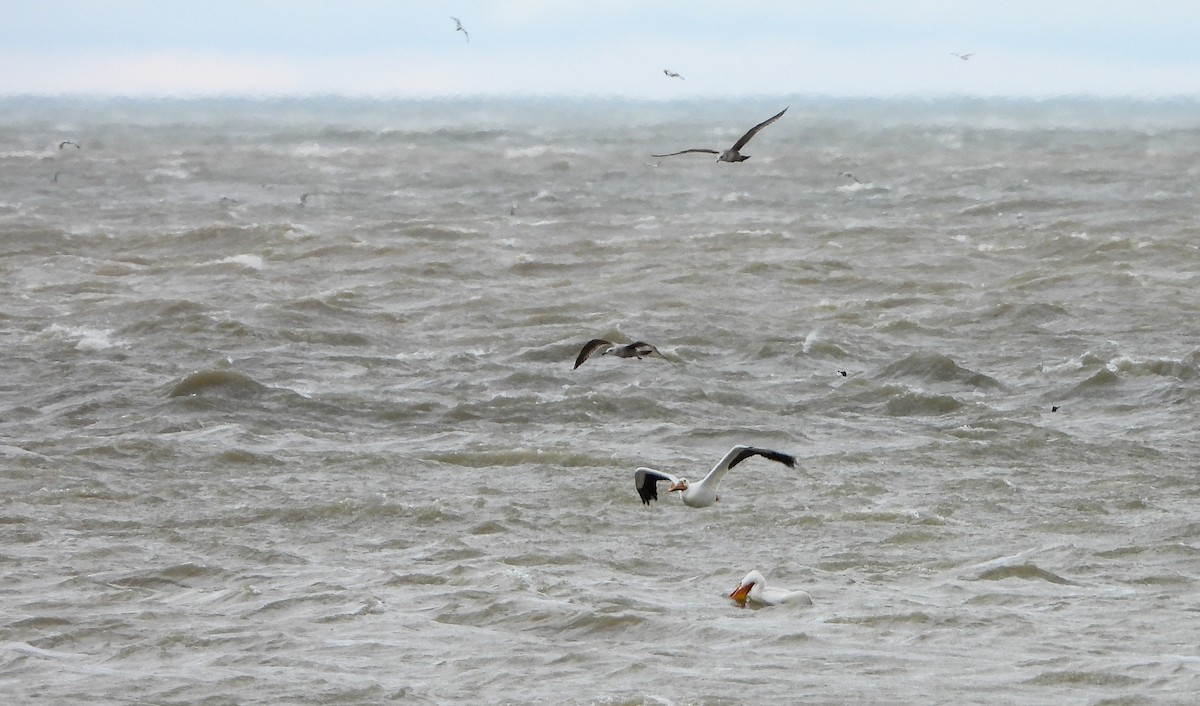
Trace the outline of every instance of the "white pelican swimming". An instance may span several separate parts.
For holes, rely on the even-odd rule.
[[[758,570],[751,570],[741,581],[729,596],[733,600],[744,606],[749,602],[754,605],[769,606],[785,604],[794,605],[812,605],[811,597],[807,592],[800,590],[792,590],[767,587],[765,578]]]
[[[752,456],[761,456],[794,468],[796,460],[793,456],[772,450],[744,445],[737,445],[730,449],[724,456],[702,480],[692,483],[686,478],[680,478],[664,472],[645,467],[639,467],[635,472],[635,486],[644,504],[649,505],[652,500],[657,500],[657,482],[666,480],[671,484],[667,492],[678,491],[684,504],[691,507],[707,507],[718,501],[717,488],[725,473],[742,461]]]
[[[745,146],[757,133],[783,116],[788,107],[777,114],[750,129],[729,149],[722,152],[717,150],[700,148],[687,149],[667,154],[653,154],[652,157],[666,157],[695,152],[715,154],[719,155],[717,162],[740,162],[749,159],[749,155],[742,155],[739,150]]]
[[[583,347],[574,362],[574,368],[577,368],[599,349],[602,355],[610,354],[622,358],[635,358],[640,359],[645,356],[654,355],[667,359],[652,345],[642,341],[638,341],[628,344],[618,344],[599,338],[588,341]]]

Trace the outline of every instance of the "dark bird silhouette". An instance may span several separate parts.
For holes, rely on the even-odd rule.
[[[455,17],[450,17],[456,24],[455,30],[463,33],[465,38],[469,43],[469,34],[462,24],[460,20]]]
[[[655,355],[667,359],[652,345],[642,341],[638,341],[628,344],[616,344],[603,339],[592,339],[583,346],[574,363],[574,368],[577,368],[598,350],[604,355],[610,354],[622,358],[635,358],[640,359],[645,356]]]
[[[749,155],[744,155],[739,152],[757,133],[783,116],[788,107],[777,114],[753,127],[748,131],[729,149],[722,152],[713,149],[693,148],[667,154],[654,154],[653,157],[666,157],[695,152],[701,153],[718,154],[718,162],[741,162],[749,159]]]

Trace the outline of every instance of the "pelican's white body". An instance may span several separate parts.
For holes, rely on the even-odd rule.
[[[743,604],[748,603],[761,606],[790,605],[812,605],[812,599],[806,591],[767,587],[765,578],[759,571],[753,570],[746,575],[730,595],[735,601]],[[745,590],[748,585],[750,590]]]
[[[684,505],[698,508],[711,506],[719,500],[717,489],[723,476],[734,466],[749,457],[759,455],[794,468],[795,458],[789,455],[768,449],[743,445],[737,445],[730,449],[705,477],[696,483],[655,469],[640,466],[635,472],[635,485],[645,504],[658,497],[655,484],[659,479],[672,483],[668,492],[679,492]]]

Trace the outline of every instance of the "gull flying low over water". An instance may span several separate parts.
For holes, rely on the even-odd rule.
[[[597,351],[601,351],[601,355],[612,355],[622,358],[635,358],[640,359],[645,356],[654,355],[666,359],[654,346],[643,341],[638,341],[627,344],[616,344],[603,339],[592,339],[585,344],[576,358],[574,365],[576,369]]]
[[[724,456],[702,480],[692,483],[688,479],[646,467],[639,467],[635,472],[635,486],[644,504],[649,505],[652,500],[657,500],[657,482],[666,481],[670,483],[669,492],[679,491],[683,504],[692,507],[707,507],[718,501],[717,488],[725,473],[744,460],[753,456],[760,456],[794,468],[797,459],[791,455],[763,448],[744,445],[737,445],[730,449]]]
[[[80,149],[80,145],[72,141],[65,140],[58,143],[58,148],[61,150],[65,148],[65,146],[69,145],[75,147],[76,149]]]
[[[700,148],[692,148],[666,154],[653,154],[652,157],[666,157],[689,153],[701,153],[718,154],[718,162],[741,162],[749,159],[749,155],[742,155],[740,151],[757,133],[783,116],[789,108],[785,107],[782,111],[750,129],[729,149],[722,152],[717,150]]]
[[[663,72],[666,76],[672,78],[676,78],[684,80],[682,76],[678,73],[672,71],[668,69],[664,69]]]
[[[767,587],[765,578],[758,570],[751,570],[728,596],[733,600],[744,606],[748,603],[763,606],[770,606],[786,604],[797,605],[811,605],[812,601],[810,596],[806,591]]]
[[[973,52],[969,53],[962,54],[954,52],[950,52],[951,55],[956,57],[964,61],[969,60],[974,54]]]
[[[465,38],[468,43],[469,41],[469,33],[465,29],[459,19],[455,17],[450,18],[455,22],[456,26],[455,31],[459,31],[463,33]]]

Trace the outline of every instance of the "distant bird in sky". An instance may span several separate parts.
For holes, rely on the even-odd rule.
[[[749,159],[749,155],[742,155],[739,150],[745,146],[757,133],[783,116],[789,108],[786,108],[775,115],[750,129],[729,149],[722,152],[713,149],[693,148],[667,154],[653,154],[652,157],[666,157],[689,153],[701,153],[718,154],[718,162],[740,162]]]
[[[672,71],[668,69],[664,69],[663,72],[666,76],[672,78],[676,78],[684,80],[682,76],[678,73]]]
[[[860,180],[853,174],[849,172],[841,172],[840,176],[850,179],[857,184],[862,184],[861,180]]]
[[[465,38],[469,43],[469,34],[462,24],[460,20],[455,17],[450,17],[456,24],[455,31],[459,31],[463,33]]]
[[[642,341],[638,341],[628,344],[615,344],[609,341],[597,338],[589,341],[583,346],[574,363],[576,369],[599,349],[604,356],[610,354],[622,358],[636,358],[640,359],[645,356],[655,355],[667,359],[652,345]]]
[[[57,145],[60,150],[64,149],[65,146],[70,145],[76,148],[76,149],[80,149],[80,145],[72,141],[64,140]]]
[[[969,60],[975,53],[969,53],[963,54],[952,52],[950,54],[964,61]]]

